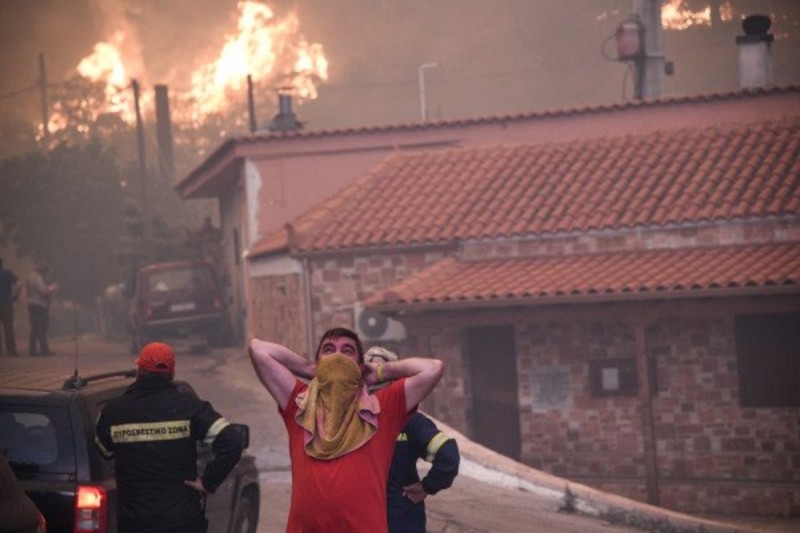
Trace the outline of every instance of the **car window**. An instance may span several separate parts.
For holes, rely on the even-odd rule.
[[[152,272],[148,276],[147,286],[150,292],[164,292],[180,290],[184,291],[188,290],[207,289],[213,287],[213,280],[210,270],[206,268],[168,270]]]
[[[72,441],[72,429],[65,409],[42,406],[7,406],[0,406],[0,444],[12,467],[18,474],[26,472],[72,473],[75,469]]]

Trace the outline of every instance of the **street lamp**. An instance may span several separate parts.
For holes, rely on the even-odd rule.
[[[427,110],[425,93],[424,72],[427,69],[438,67],[438,63],[432,62],[434,63],[427,63],[423,64],[418,67],[419,85],[420,102],[421,120],[426,123],[427,120]]]

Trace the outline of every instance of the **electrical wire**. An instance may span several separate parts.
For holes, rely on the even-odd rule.
[[[0,94],[0,100],[11,98],[33,91],[38,89],[38,85],[35,84],[25,88],[10,92],[2,94]]]

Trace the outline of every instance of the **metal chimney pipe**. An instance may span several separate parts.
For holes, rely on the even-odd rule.
[[[770,17],[763,15],[752,15],[745,18],[741,24],[745,35],[737,36],[736,40],[739,50],[739,83],[741,88],[750,88],[763,87],[772,84],[772,53],[771,46],[775,36],[768,33],[771,23]]]
[[[290,94],[283,93],[279,93],[279,113],[283,115],[292,115],[292,99]]]
[[[278,92],[279,100],[279,111],[268,126],[268,130],[275,132],[287,132],[302,129],[303,125],[296,117],[292,109],[292,96],[290,90],[281,88]]]

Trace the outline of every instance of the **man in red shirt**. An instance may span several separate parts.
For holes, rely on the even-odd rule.
[[[253,339],[250,344],[250,356],[259,378],[276,401],[288,432],[293,482],[287,532],[324,532],[339,531],[372,533],[387,531],[386,488],[389,470],[397,436],[421,400],[427,396],[442,376],[444,367],[441,361],[428,358],[409,358],[387,363],[364,363],[362,345],[357,335],[347,328],[333,328],[322,335],[314,363],[278,344]],[[368,386],[390,380],[394,383],[372,395],[368,394]],[[308,385],[296,378],[311,379]]]

